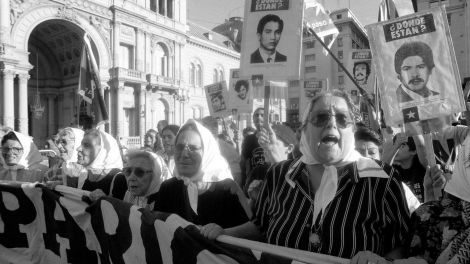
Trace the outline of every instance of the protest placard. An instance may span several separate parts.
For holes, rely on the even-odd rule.
[[[312,98],[322,91],[324,87],[323,80],[320,80],[316,79],[314,80],[304,80],[301,85],[303,85],[303,90],[301,91],[300,98],[300,108],[298,109],[305,109]],[[300,111],[300,114],[302,114],[302,111]]]
[[[249,113],[250,115],[253,111],[253,97],[252,93],[253,89],[250,79],[241,79],[239,76],[239,69],[231,69],[230,75],[229,90],[229,107],[233,115],[244,113]]]
[[[228,107],[228,93],[226,81],[222,81],[216,83],[205,86],[205,90],[207,101],[209,108],[211,116],[220,117],[225,117],[231,114],[230,110]]]
[[[240,70],[240,76],[245,77],[261,74],[268,80],[285,80],[299,78],[300,70],[301,41],[302,37],[302,19],[303,1],[283,0],[249,0],[245,2],[245,20],[243,24],[243,34]]]
[[[411,132],[408,134],[419,134],[423,132],[424,121],[457,112],[463,111],[465,107],[457,64],[444,8],[435,8],[426,11],[367,26],[368,35],[373,57],[375,71],[378,78],[378,86],[380,90],[385,119],[388,125],[404,126]]]
[[[372,64],[372,54],[370,50],[366,49],[354,49],[349,52],[347,59],[346,66],[348,70],[352,75],[359,86],[371,96],[373,96],[374,92],[375,73]],[[346,87],[352,95],[356,94],[356,97],[359,93],[354,83],[348,78],[346,81]]]

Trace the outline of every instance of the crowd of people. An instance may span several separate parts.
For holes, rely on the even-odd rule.
[[[106,195],[150,210],[177,214],[200,227],[201,234],[212,240],[223,234],[256,240],[272,244],[351,259],[351,263],[470,263],[470,181],[467,175],[470,148],[469,127],[462,125],[451,125],[450,116],[433,120],[438,130],[432,135],[436,162],[426,161],[426,148],[423,136],[410,137],[384,129],[382,135],[363,126],[356,107],[346,92],[334,90],[317,94],[306,108],[300,128],[296,131],[285,125],[268,123],[261,108],[255,110],[252,119],[253,126],[228,136],[228,126],[221,126],[217,118],[207,117],[199,121],[190,119],[180,127],[163,121],[146,133],[142,149],[129,151],[124,155],[117,140],[106,132],[96,129],[83,130],[71,127],[61,128],[49,143],[50,147],[56,154],[44,160],[32,138],[7,128],[0,129],[2,154],[0,176],[0,181],[40,182],[52,189],[59,184],[90,191],[90,200],[94,201]]]

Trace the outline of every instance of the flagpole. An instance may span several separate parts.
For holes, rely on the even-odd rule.
[[[362,97],[366,98],[367,102],[375,109],[375,107],[371,99],[367,96],[367,92],[361,87],[359,85],[353,77],[349,72],[339,60],[331,51],[328,47],[321,39],[314,30],[308,30],[308,33],[312,33],[314,37],[318,40],[325,50],[327,50],[329,55],[333,58],[340,67],[346,74],[348,77],[354,84],[358,89],[361,94]]]
[[[223,243],[253,250],[287,258],[298,261],[304,263],[318,263],[341,264],[349,264],[351,260],[333,256],[310,252],[291,248],[283,247],[275,245],[270,245],[262,243],[255,241],[245,239],[237,238],[225,235],[220,235],[216,240]]]

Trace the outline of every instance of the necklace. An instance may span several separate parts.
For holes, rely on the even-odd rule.
[[[317,219],[320,218],[320,223],[316,223],[315,219],[313,218],[313,214],[314,208],[312,208],[312,221],[309,239],[310,242],[314,248],[314,249],[318,249],[319,248],[321,244],[320,235],[320,230],[322,215],[322,211],[317,217]],[[307,175],[308,193],[311,199],[312,198],[311,183],[309,178]],[[315,197],[313,194],[313,199],[314,201]],[[313,206],[312,204],[311,207]]]

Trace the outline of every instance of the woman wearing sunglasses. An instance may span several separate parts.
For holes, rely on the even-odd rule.
[[[385,257],[398,258],[409,228],[409,213],[401,184],[395,178],[389,176],[394,170],[382,162],[363,157],[355,150],[354,134],[355,130],[356,110],[345,92],[333,90],[321,94],[313,98],[303,117],[300,147],[303,156],[298,159],[281,162],[274,165],[269,169],[258,199],[254,220],[233,228],[223,229],[214,225],[207,225],[203,235],[213,239],[221,233],[239,237],[251,238],[263,236],[268,243],[352,259],[351,263],[387,263]]]
[[[57,140],[55,144],[59,153],[58,162],[56,162],[46,174],[46,179],[49,187],[53,187],[58,184],[62,184],[73,187],[77,187],[78,183],[78,177],[66,177],[67,174],[74,174],[69,172],[72,170],[80,170],[84,168],[77,164],[78,150],[81,144],[82,140],[84,136],[84,131],[80,129],[69,127],[65,128],[60,130],[57,136]]]
[[[40,164],[43,159],[36,146],[33,142],[31,138],[23,134],[14,131],[10,131],[1,139],[1,152],[4,163],[3,164],[3,168],[0,169],[0,180],[5,180],[31,182],[42,181],[44,174],[47,169],[47,166]]]
[[[127,163],[128,167],[123,168],[123,173],[126,177],[128,188],[123,201],[129,202],[135,205],[153,210],[157,193],[159,191],[161,183],[168,175],[168,169],[160,156],[148,151],[135,151],[127,153]]]
[[[237,184],[233,181],[227,161],[222,158],[216,141],[210,131],[194,120],[188,120],[184,126],[180,129],[176,137],[175,152],[175,164],[174,177],[162,183],[153,210],[177,214],[189,221],[199,225],[211,223],[216,223],[224,227],[232,227],[248,221],[250,213],[246,199]]]

